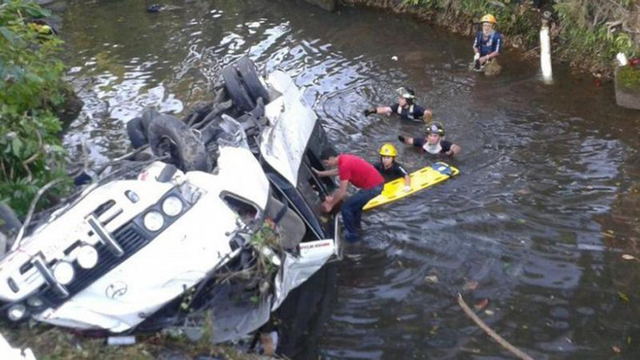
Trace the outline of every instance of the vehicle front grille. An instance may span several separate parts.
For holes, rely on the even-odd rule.
[[[77,263],[73,263],[75,274],[74,280],[70,284],[66,286],[69,292],[70,297],[80,292],[141,249],[145,246],[152,240],[135,223],[131,222],[121,227],[113,233],[114,238],[124,251],[123,255],[118,257],[108,250],[108,248],[102,244],[97,246],[98,256],[98,263],[94,268],[88,269],[81,268]],[[64,303],[67,299],[60,297],[51,287],[47,287],[42,294],[43,300],[51,307],[56,307]]]

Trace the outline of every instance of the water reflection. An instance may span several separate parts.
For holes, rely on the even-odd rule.
[[[163,111],[179,113],[208,98],[210,86],[222,67],[246,53],[267,71],[280,68],[292,75],[326,126],[338,148],[374,160],[380,143],[395,142],[397,133],[420,134],[421,126],[391,118],[360,115],[365,107],[393,102],[396,88],[404,84],[417,90],[418,102],[434,110],[436,118],[445,123],[449,139],[463,146],[463,155],[453,163],[462,170],[460,177],[365,216],[365,241],[349,250],[353,256],[338,265],[338,296],[318,350],[294,355],[301,359],[323,357],[329,359],[507,359],[512,357],[485,336],[463,315],[454,298],[459,291],[471,305],[490,300],[479,315],[499,333],[537,359],[636,358],[640,355],[637,301],[640,296],[637,262],[621,261],[621,252],[633,250],[628,239],[638,238],[637,217],[626,214],[640,203],[627,201],[640,175],[638,156],[640,124],[637,114],[614,106],[611,86],[596,87],[587,79],[570,75],[565,67],[556,67],[554,85],[544,85],[538,79],[537,62],[528,63],[513,54],[505,53],[501,76],[491,79],[467,71],[470,41],[400,16],[392,16],[384,12],[344,10],[332,15],[297,1],[174,1],[175,9],[147,15],[141,2],[129,1],[76,2],[66,14],[65,35],[69,49],[70,76],[87,106],[64,140],[69,148],[79,154],[84,143],[90,158],[99,163],[128,150],[123,124],[146,106],[155,105]],[[396,143],[406,166],[414,170],[431,162],[418,152]],[[623,349],[621,354],[612,353],[612,345]]]

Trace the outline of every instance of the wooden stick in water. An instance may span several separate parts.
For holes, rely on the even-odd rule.
[[[467,316],[474,321],[477,325],[497,342],[506,349],[521,359],[526,360],[534,360],[534,359],[511,344],[494,331],[475,314],[464,301],[462,296],[459,292],[458,297],[458,302],[460,306],[464,311]]]

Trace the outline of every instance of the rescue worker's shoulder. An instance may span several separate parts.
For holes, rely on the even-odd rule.
[[[421,118],[423,117],[425,110],[426,109],[419,105],[414,105],[413,112],[414,117]]]
[[[396,172],[400,173],[404,176],[408,175],[408,173],[402,164],[398,163],[399,162],[394,162],[394,167],[396,171]]]

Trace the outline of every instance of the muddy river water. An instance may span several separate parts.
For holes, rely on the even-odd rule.
[[[406,17],[369,10],[344,9],[334,15],[295,0],[257,0],[175,1],[156,15],[144,11],[152,3],[132,0],[72,1],[64,16],[62,35],[66,41],[69,75],[86,104],[80,117],[72,124],[64,140],[69,150],[79,156],[85,151],[96,164],[129,151],[124,124],[149,104],[163,111],[184,112],[195,102],[208,99],[208,86],[223,66],[246,54],[266,70],[281,69],[292,75],[325,125],[331,139],[340,150],[376,160],[378,146],[390,141],[398,147],[401,161],[410,169],[422,168],[432,160],[396,141],[397,134],[420,134],[422,127],[393,118],[361,115],[363,109],[376,104],[391,104],[395,99],[394,89],[405,84],[415,89],[419,103],[434,110],[435,117],[446,125],[447,138],[460,145],[464,152],[452,163],[461,170],[458,178],[364,215],[364,240],[348,249],[349,257],[336,265],[335,285],[314,290],[330,292],[331,300],[297,308],[307,316],[324,313],[322,330],[308,334],[307,352],[295,356],[308,359],[509,359],[513,357],[479,330],[456,304],[459,292],[489,326],[536,359],[640,359],[640,268],[638,260],[624,260],[623,254],[636,255],[639,237],[640,113],[616,108],[612,85],[596,86],[592,78],[571,73],[566,67],[556,66],[554,84],[546,85],[541,81],[537,64],[509,51],[500,58],[504,71],[494,79],[468,71],[472,40],[434,28]]]

